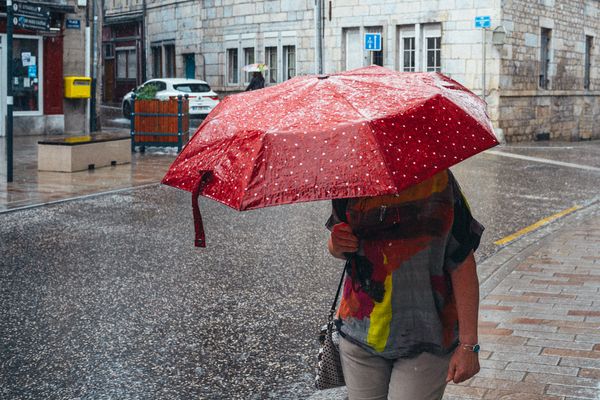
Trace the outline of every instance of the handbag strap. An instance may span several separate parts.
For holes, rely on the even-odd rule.
[[[348,263],[351,263],[350,259],[349,257],[346,261],[345,267],[343,268],[341,276],[336,293],[335,298],[332,304],[328,318],[328,322],[330,322],[333,320],[333,316],[335,312],[340,292],[344,278],[345,273],[348,266]]]

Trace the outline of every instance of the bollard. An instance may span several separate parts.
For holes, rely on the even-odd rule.
[[[131,97],[132,101],[131,103],[130,124],[131,148],[131,152],[135,152],[135,98],[136,96],[134,92]]]
[[[181,120],[182,116],[181,112],[183,100],[183,96],[179,94],[177,96],[177,153],[181,152],[181,150],[182,144],[181,146],[182,139],[181,137],[183,128],[182,127],[182,122]]]

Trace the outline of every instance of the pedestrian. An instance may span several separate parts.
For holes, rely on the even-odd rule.
[[[261,72],[259,71],[255,71],[247,88],[246,87],[246,91],[250,91],[264,88],[265,84],[265,80]]]
[[[447,382],[458,383],[469,379],[479,371],[477,326],[479,296],[478,281],[473,253],[477,248],[484,228],[472,216],[467,202],[451,172],[446,169],[425,181],[394,195],[333,200],[333,212],[326,225],[331,231],[328,247],[333,256],[344,259],[350,256],[340,304],[337,315],[337,326],[341,336],[340,353],[349,399],[429,400],[442,398]]]

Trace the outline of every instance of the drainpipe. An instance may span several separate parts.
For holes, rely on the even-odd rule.
[[[141,61],[142,83],[146,82],[147,78],[146,55],[147,55],[146,46],[146,22],[147,4],[146,0],[143,0],[142,7],[143,7],[141,40],[142,44],[141,53]]]
[[[323,21],[322,14],[322,4],[323,0],[315,0],[315,74],[323,74],[323,50],[322,25]]]

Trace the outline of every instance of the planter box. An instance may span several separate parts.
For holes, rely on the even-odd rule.
[[[177,98],[172,98],[166,101],[156,99],[150,100],[134,100],[134,107],[133,134],[134,140],[133,145],[158,146],[176,146],[185,144],[189,139],[189,107],[187,98],[181,99],[181,105]],[[180,128],[181,130],[181,143],[179,136]],[[181,109],[181,115],[177,114]]]

